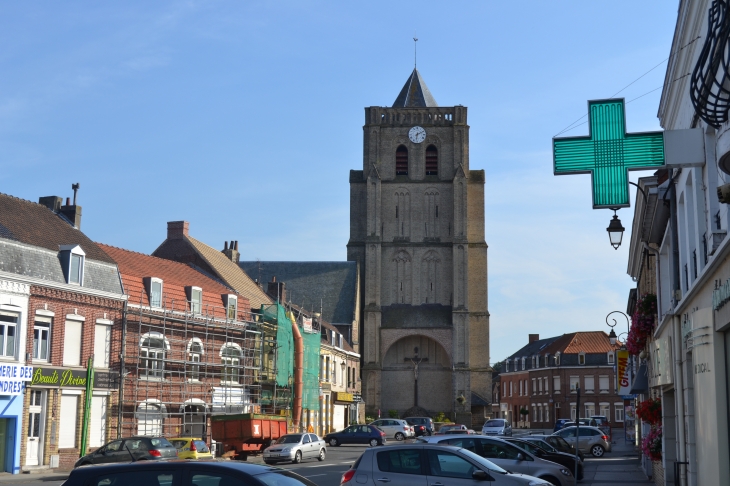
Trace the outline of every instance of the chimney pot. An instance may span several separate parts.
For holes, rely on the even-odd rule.
[[[235,240],[235,250],[237,251],[239,250],[238,245],[238,240]]]
[[[70,197],[67,197],[66,200],[66,206],[70,206]]]
[[[224,252],[228,250],[228,243],[226,240],[224,243]]]
[[[531,343],[539,340],[539,334],[529,334],[528,337],[529,341],[527,342]]]
[[[167,223],[167,239],[182,239],[183,237],[188,235],[189,225],[188,221],[173,221]]]

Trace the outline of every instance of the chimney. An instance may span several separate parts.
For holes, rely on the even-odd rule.
[[[167,223],[167,239],[182,239],[183,237],[188,235],[189,223],[186,221],[173,221]]]
[[[531,343],[539,340],[539,334],[528,334],[529,338],[528,342]]]
[[[63,206],[61,206],[59,212],[65,216],[72,224],[76,229],[80,229],[81,217],[82,213],[81,206],[76,204],[76,194],[79,188],[79,183],[75,184],[72,184],[72,188],[74,191],[74,200],[72,205],[70,199],[71,198],[66,198],[66,204]]]
[[[224,242],[224,248],[222,251],[226,257],[234,263],[239,264],[240,255],[238,251],[238,242],[231,239],[230,246],[228,242]]]
[[[62,205],[62,198],[58,196],[48,196],[44,197],[40,197],[38,203],[45,206],[51,210],[57,213],[61,211],[60,210]]]
[[[286,302],[286,290],[284,282],[277,282],[275,276],[273,276],[272,281],[268,283],[267,294],[273,299],[277,299],[281,303]]]

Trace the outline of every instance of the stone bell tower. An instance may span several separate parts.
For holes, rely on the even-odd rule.
[[[350,172],[350,239],[348,245],[348,260],[359,262],[362,276],[362,324],[363,393],[368,413],[387,415],[388,410],[395,409],[402,413],[417,406],[431,413],[445,412],[470,425],[472,392],[491,402],[491,369],[489,365],[489,314],[487,308],[487,248],[484,229],[484,170],[469,170],[469,130],[466,106],[439,107],[424,82],[418,70],[414,69],[392,107],[365,107],[363,169]]]

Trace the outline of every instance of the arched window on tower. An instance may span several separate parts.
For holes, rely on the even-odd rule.
[[[433,145],[429,145],[426,150],[425,167],[425,171],[426,175],[438,175],[438,152],[437,148]]]
[[[408,175],[408,150],[405,146],[401,145],[396,149],[396,175]]]

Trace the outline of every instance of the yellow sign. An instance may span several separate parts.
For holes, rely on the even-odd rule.
[[[631,380],[629,364],[629,352],[626,350],[618,350],[616,353],[617,369],[618,391],[618,395],[630,395]]]
[[[353,394],[349,393],[341,392],[336,392],[335,396],[335,400],[337,401],[346,402],[353,402],[354,400]]]

